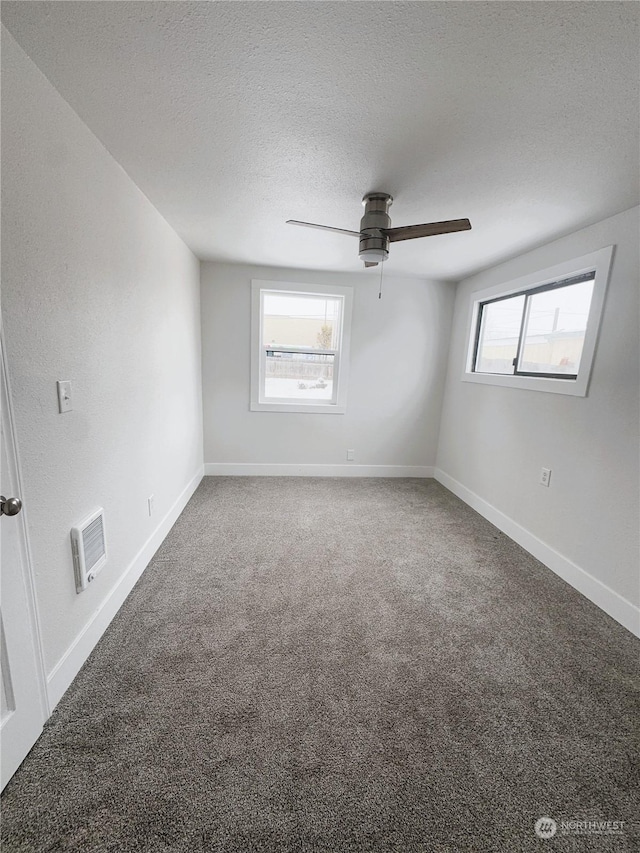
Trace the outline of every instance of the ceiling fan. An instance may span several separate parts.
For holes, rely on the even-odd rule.
[[[359,237],[359,256],[364,262],[364,267],[372,267],[387,259],[389,255],[389,243],[393,242],[455,232],[472,229],[469,219],[461,219],[392,228],[388,211],[393,201],[392,195],[380,192],[372,192],[365,195],[362,201],[365,211],[360,223],[359,232],[294,220],[287,220],[287,224],[300,225]]]

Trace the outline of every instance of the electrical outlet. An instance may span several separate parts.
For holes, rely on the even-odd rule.
[[[547,468],[542,468],[539,481],[542,486],[550,487],[551,469]]]
[[[155,495],[152,495],[148,497],[148,513],[150,517],[153,515],[155,499]]]
[[[355,451],[352,449],[348,449],[347,452],[347,461],[354,461],[355,455]]]

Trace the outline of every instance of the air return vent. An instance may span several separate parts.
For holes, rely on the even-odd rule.
[[[105,565],[107,558],[104,524],[104,509],[98,509],[81,524],[71,529],[71,541],[77,592],[83,591]]]

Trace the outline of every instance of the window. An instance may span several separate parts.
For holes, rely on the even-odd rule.
[[[604,299],[612,253],[612,246],[578,259],[484,292],[472,294],[470,341],[464,380],[582,396],[586,395]]]
[[[591,271],[581,276],[549,284],[509,297],[498,297],[479,304],[478,335],[473,370],[477,372],[516,375],[544,376],[554,378],[576,379],[583,349],[596,271]]]
[[[252,315],[252,410],[342,414],[346,409],[346,389],[351,309],[351,288],[260,281],[254,281]]]

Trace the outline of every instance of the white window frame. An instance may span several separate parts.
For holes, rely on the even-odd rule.
[[[331,286],[279,281],[252,280],[251,357],[251,388],[250,411],[328,414],[342,414],[346,413],[353,289],[347,286]],[[276,401],[264,397],[264,389],[266,350],[262,345],[263,292],[276,292],[303,295],[312,295],[338,297],[342,299],[341,323],[337,338],[337,345],[335,349],[318,351],[327,354],[334,354],[334,369],[333,396],[331,401],[310,401],[290,400]],[[303,348],[287,347],[288,350],[307,352]]]
[[[608,246],[591,253],[564,262],[554,266],[484,290],[471,293],[467,331],[468,347],[462,381],[575,396],[587,396],[590,377],[598,338],[614,247]],[[563,279],[589,272],[595,271],[594,286],[577,378],[556,378],[474,372],[473,368],[477,328],[482,304],[495,298],[518,294]]]

